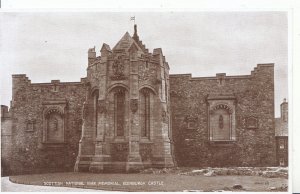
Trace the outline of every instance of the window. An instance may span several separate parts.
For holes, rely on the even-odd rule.
[[[279,148],[281,149],[285,149],[284,140],[281,139],[279,142]]]
[[[114,97],[114,114],[115,126],[116,136],[124,136],[124,125],[125,107],[125,93],[124,89],[119,89],[115,92]]]
[[[144,137],[149,137],[150,131],[150,92],[148,90],[144,89],[142,92],[141,97],[141,131],[141,136]]]
[[[280,158],[279,163],[280,166],[284,166],[285,165],[284,158]]]

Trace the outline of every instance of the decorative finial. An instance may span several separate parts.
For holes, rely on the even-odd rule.
[[[138,25],[134,24],[134,35],[137,35],[137,26]]]

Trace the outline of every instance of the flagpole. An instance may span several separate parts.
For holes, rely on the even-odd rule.
[[[134,21],[134,26],[135,24],[135,16],[134,16],[129,19]]]

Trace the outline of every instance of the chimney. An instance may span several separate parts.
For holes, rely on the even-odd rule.
[[[288,101],[287,103],[286,98],[284,98],[283,102],[281,104],[281,119],[285,122],[289,121],[288,120]]]

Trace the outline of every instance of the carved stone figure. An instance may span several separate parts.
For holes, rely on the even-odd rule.
[[[99,100],[98,103],[98,109],[99,113],[106,113],[107,111],[106,105],[106,101],[104,100]]]
[[[116,80],[120,80],[125,79],[124,72],[124,59],[123,61],[121,56],[118,56],[116,60],[114,61],[112,66],[113,74],[111,77],[111,79]]]
[[[135,113],[138,109],[138,99],[131,99],[130,102],[130,107],[132,112]]]

